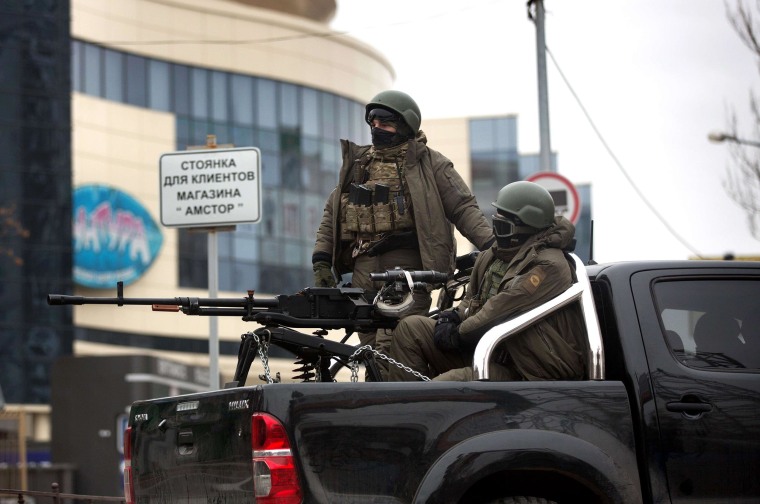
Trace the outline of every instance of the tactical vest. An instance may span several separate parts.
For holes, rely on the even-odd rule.
[[[499,292],[499,287],[507,272],[508,271],[509,263],[496,257],[487,270],[485,275],[483,288],[481,292],[481,301],[484,303],[491,297]]]
[[[409,190],[404,176],[404,164],[407,148],[406,144],[390,151],[378,152],[372,149],[355,164],[353,181],[348,192],[341,193],[341,219],[342,239],[359,239],[371,241],[378,239],[383,235],[397,231],[409,230],[415,227]]]

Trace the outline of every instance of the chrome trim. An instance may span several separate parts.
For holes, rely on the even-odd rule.
[[[266,450],[253,450],[252,455],[253,458],[285,457],[293,455],[290,449],[268,449]]]
[[[603,380],[605,376],[604,365],[604,353],[601,340],[601,333],[599,325],[589,279],[582,261],[574,254],[570,254],[574,261],[578,281],[564,292],[540,306],[494,327],[487,331],[480,340],[475,350],[473,361],[473,373],[477,380],[489,380],[488,362],[494,349],[501,341],[522,330],[548,315],[573,302],[580,301],[584,318],[589,347],[589,353],[586,357],[590,380]]]
[[[228,410],[230,411],[245,410],[249,408],[249,399],[243,399],[239,400],[233,400],[228,403]]]
[[[197,410],[199,406],[199,400],[190,401],[186,402],[178,403],[176,408],[176,412],[182,412],[193,411]]]

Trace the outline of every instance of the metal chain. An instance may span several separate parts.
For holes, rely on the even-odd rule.
[[[359,356],[365,351],[369,350],[377,357],[384,360],[423,381],[430,381],[430,378],[391,358],[374,349],[368,344],[357,349],[348,359],[351,372],[351,382],[358,382]],[[274,383],[269,366],[268,357],[269,340],[262,338],[254,331],[252,334],[254,340],[257,345],[258,354],[265,371],[264,376],[267,383]],[[317,382],[321,379],[317,368]],[[270,335],[268,330],[263,331]]]
[[[369,345],[365,345],[358,348],[349,358],[349,365],[351,369],[351,381],[354,382],[358,381],[358,356],[362,353],[367,350],[371,351],[375,356],[387,361],[390,364],[395,366],[411,374],[422,381],[430,381],[430,378],[420,373],[384,354],[374,349]]]
[[[353,360],[354,361],[349,361],[349,367],[351,371],[351,382],[355,383],[358,382],[358,373],[359,365],[357,361]]]
[[[253,338],[257,345],[258,353],[260,359],[264,368],[265,373],[264,376],[267,383],[274,383],[274,380],[272,378],[268,360],[269,339],[266,340],[260,339],[257,333],[253,331]],[[268,329],[264,329],[264,333],[265,331],[270,339],[271,338],[271,334]]]

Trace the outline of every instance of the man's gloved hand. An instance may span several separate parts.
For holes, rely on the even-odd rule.
[[[454,324],[459,325],[461,322],[461,318],[459,312],[453,309],[452,310],[448,310],[440,312],[437,320],[437,324],[453,322]]]
[[[438,349],[446,351],[455,350],[459,349],[459,334],[458,327],[461,322],[461,319],[457,311],[452,310],[441,312],[435,326],[433,336],[435,345]]]
[[[320,287],[336,287],[336,282],[330,264],[326,261],[318,261],[313,263],[314,281],[315,286]]]

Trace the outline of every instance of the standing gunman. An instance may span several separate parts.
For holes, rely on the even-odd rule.
[[[335,274],[353,273],[352,286],[370,290],[374,288],[368,273],[385,271],[397,267],[414,270],[424,269],[452,273],[456,251],[452,224],[480,250],[487,249],[493,241],[492,229],[478,206],[475,198],[448,158],[426,146],[427,138],[420,129],[421,115],[416,102],[407,94],[393,89],[377,94],[366,106],[365,119],[371,129],[372,145],[360,146],[348,140],[341,140],[343,162],[340,172],[338,185],[327,199],[312,258],[316,286],[332,287],[336,285]],[[391,332],[382,330],[375,333],[359,333],[361,345],[369,344],[384,354],[388,354],[391,341]],[[414,300],[400,316],[429,313],[431,298],[429,292],[414,292]],[[381,373],[386,369],[385,360],[380,360]]]

